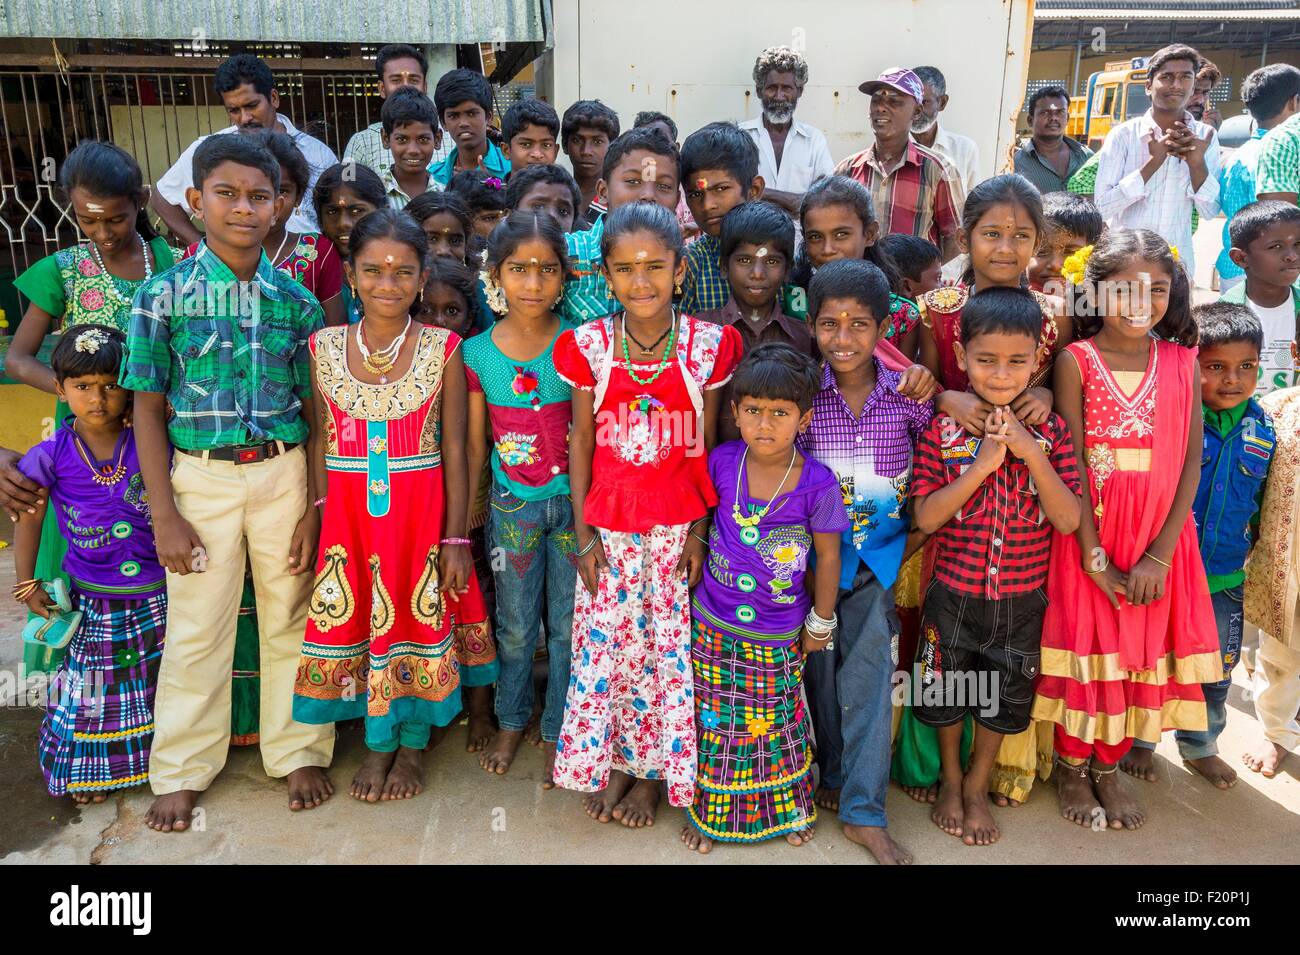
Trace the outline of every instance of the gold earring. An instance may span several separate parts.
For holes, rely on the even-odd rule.
[[[675,283],[675,295],[679,297],[683,294],[682,286],[680,281]]]

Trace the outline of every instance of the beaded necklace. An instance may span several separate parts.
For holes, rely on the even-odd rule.
[[[628,347],[628,334],[626,328],[626,312],[622,316],[621,336],[623,357],[627,365],[628,374],[636,384],[646,387],[652,384],[661,376],[668,366],[670,357],[675,345],[678,322],[676,310],[671,310],[672,324],[664,352],[653,375],[646,379],[640,378],[633,366]]]

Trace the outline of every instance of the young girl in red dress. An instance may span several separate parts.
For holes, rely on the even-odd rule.
[[[673,214],[657,204],[629,203],[609,214],[601,242],[606,280],[624,310],[562,333],[554,349],[555,370],[572,386],[573,422],[569,463],[579,569],[573,617],[572,668],[553,774],[557,786],[587,792],[587,814],[604,823],[613,818],[630,827],[651,826],[664,781],[672,806],[692,805],[696,764],[689,584],[699,581],[706,548],[701,536],[691,540],[690,531],[718,502],[707,471],[706,449],[713,443],[722,386],[729,380],[743,348],[738,332],[679,314],[673,307],[674,287],[685,273],[680,230]]]
[[[489,640],[485,609],[473,573],[467,536],[466,381],[457,336],[445,329],[413,323],[409,312],[424,283],[428,244],[423,230],[406,215],[383,208],[361,219],[352,230],[347,277],[356,287],[364,316],[358,324],[322,329],[309,339],[315,388],[325,421],[313,456],[321,487],[326,487],[317,574],[308,606],[308,624],[295,687],[293,714],[302,723],[321,723],[364,717],[368,755],[351,783],[351,795],[366,802],[412,797],[422,791],[422,754],[434,726],[445,726],[460,713],[462,675],[456,644],[478,645]]]
[[[1095,318],[1079,318],[1079,340],[1069,345],[1054,374],[1057,409],[1071,428],[1087,493],[1078,533],[1053,536],[1047,590],[1049,603],[1043,625],[1041,673],[1033,710],[1034,718],[1054,722],[1058,788],[1062,815],[1083,826],[1104,820],[1111,828],[1137,829],[1145,814],[1115,771],[1136,738],[1157,743],[1164,729],[1206,729],[1206,710],[1200,684],[1222,677],[1218,635],[1191,510],[1200,475],[1202,421],[1194,323],[1187,280],[1167,242],[1152,231],[1123,229],[1103,234],[1087,261],[1083,284],[1092,291]]]

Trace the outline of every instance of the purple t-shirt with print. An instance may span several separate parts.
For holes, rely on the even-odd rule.
[[[748,641],[787,644],[797,638],[811,602],[803,583],[814,545],[812,533],[841,534],[850,527],[838,479],[826,465],[806,457],[797,484],[782,491],[756,525],[744,529],[733,517],[733,503],[739,502],[742,517],[769,504],[748,495],[747,475],[740,474],[746,445],[742,440],[721,444],[710,453],[707,467],[720,500],[710,529],[710,555],[700,584],[694,592],[693,610],[707,625],[720,627]]]
[[[62,565],[77,590],[96,596],[130,598],[156,592],[165,585],[165,569],[158,563],[146,494],[132,428],[124,429],[109,461],[94,461],[94,467],[112,474],[120,458],[123,469],[120,479],[110,485],[95,482],[95,472],[78,451],[78,442],[69,417],[53,436],[30,449],[17,466],[22,473],[50,491],[50,506],[54,508],[60,532],[70,545]],[[87,457],[93,459],[87,446],[81,445]]]

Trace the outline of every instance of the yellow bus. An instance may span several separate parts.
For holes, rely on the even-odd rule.
[[[1086,95],[1073,97],[1070,102],[1066,134],[1096,151],[1100,148],[1111,128],[1131,118],[1142,115],[1151,105],[1145,88],[1147,78],[1146,57],[1137,57],[1130,60],[1105,63],[1104,69],[1089,76]]]

